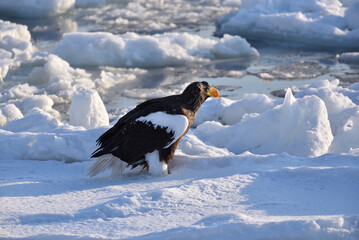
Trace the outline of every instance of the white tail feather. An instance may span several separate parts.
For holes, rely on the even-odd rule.
[[[91,178],[99,173],[111,168],[112,168],[112,175],[121,175],[123,171],[127,166],[127,163],[124,162],[120,159],[116,157],[111,154],[106,154],[96,159],[94,163],[92,164],[88,170],[88,174]]]

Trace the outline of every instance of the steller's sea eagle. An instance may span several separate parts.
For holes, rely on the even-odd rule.
[[[174,153],[182,137],[187,133],[195,119],[196,114],[206,99],[211,96],[218,99],[219,93],[217,89],[210,86],[209,82],[192,82],[181,94],[148,100],[140,104],[117,121],[115,125],[98,138],[97,143],[99,147],[90,157],[97,158],[89,170],[89,175],[94,176],[103,171],[109,168],[115,169],[121,172],[128,166],[134,168],[138,166],[142,166],[148,170],[151,175],[164,175],[168,173],[167,163],[174,157]]]

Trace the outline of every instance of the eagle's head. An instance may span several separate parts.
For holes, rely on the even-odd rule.
[[[208,97],[214,97],[218,99],[219,97],[219,93],[217,89],[211,86],[208,82],[204,81],[200,82],[194,82],[189,85],[183,92],[181,95],[183,99],[189,106],[189,108],[198,110],[199,108]]]

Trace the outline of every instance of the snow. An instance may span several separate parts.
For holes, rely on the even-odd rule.
[[[149,124],[155,128],[159,127],[162,128],[166,128],[167,133],[173,133],[173,139],[165,148],[171,145],[178,140],[178,138],[182,136],[187,129],[188,127],[188,118],[183,115],[176,115],[168,114],[164,112],[155,112],[148,115],[140,117],[135,120],[136,121],[145,122],[143,123]]]
[[[84,162],[65,164],[56,161],[4,160],[0,162],[2,171],[1,198],[1,238],[11,237],[33,239],[47,239],[51,238],[66,239],[82,238],[89,239],[127,239],[131,238],[146,239],[161,239],[170,237],[176,239],[217,239],[221,238],[230,239],[284,239],[300,237],[304,239],[356,239],[358,235],[358,194],[353,190],[359,187],[357,158],[350,156],[328,155],[317,158],[294,158],[288,155],[266,155],[262,156],[247,153],[235,156],[199,157],[187,155],[176,155],[174,172],[165,177],[132,176],[115,180],[103,179],[88,180],[83,170],[90,163]]]
[[[348,7],[343,6],[341,2],[337,0],[320,1],[316,0],[301,1],[289,0],[258,0],[254,1],[250,0],[243,0],[239,10],[236,10],[223,17],[218,23],[217,35],[221,35],[225,34],[238,35],[248,38],[258,38],[263,40],[268,39],[287,43],[300,43],[312,48],[318,47],[325,48],[332,48],[359,49],[358,9],[358,2],[352,0]]]
[[[120,35],[114,35],[110,33],[99,32],[97,33],[69,33],[64,35],[64,38],[52,52],[74,66],[101,66],[132,67],[149,68],[182,65],[192,62],[208,61],[209,59],[222,58],[257,57],[260,54],[253,48],[249,44],[246,40],[237,36],[236,37],[228,36],[218,41],[211,39],[203,38],[199,36],[186,33],[168,33],[152,35],[152,36],[147,35],[143,36],[135,33],[128,33]]]
[[[74,93],[72,99],[69,112],[70,121],[69,123],[74,126],[82,126],[88,129],[93,128],[100,126],[105,126],[109,125],[109,117],[105,107],[99,95],[96,90],[83,88],[84,87],[79,87]]]
[[[26,18],[36,18],[49,17],[61,14],[65,12],[74,6],[76,0],[35,0],[31,1],[25,0],[19,0],[15,1],[7,0],[2,0],[0,3],[0,13],[6,16]]]

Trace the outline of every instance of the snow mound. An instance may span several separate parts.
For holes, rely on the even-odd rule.
[[[326,109],[324,102],[317,97],[308,97],[296,100],[288,89],[284,103],[261,114],[252,114],[246,115],[242,121],[232,126],[223,126],[217,122],[207,122],[198,126],[194,133],[201,139],[218,147],[224,147],[237,154],[247,151],[258,154],[277,153],[286,152],[292,155],[299,156],[318,156],[326,153],[333,139]]]
[[[108,33],[70,33],[64,35],[64,38],[52,52],[67,61],[72,65],[81,66],[98,66],[133,67],[149,68],[154,67],[160,67],[176,65],[182,65],[186,63],[197,61],[206,61],[217,58],[256,57],[260,54],[248,44],[244,38],[227,36],[219,41],[204,38],[186,33],[167,33],[150,36],[142,36],[135,33],[128,33],[121,35],[115,35]]]
[[[61,14],[65,12],[69,9],[73,7],[75,3],[75,0],[33,0],[35,1],[21,0],[14,1],[8,0],[2,0],[0,3],[0,13],[3,15],[14,17],[30,18],[34,18],[49,17]]]
[[[238,35],[248,38],[268,39],[283,40],[287,42],[299,43],[304,44],[310,47],[323,47],[353,49],[359,49],[359,33],[357,17],[357,3],[350,4],[348,8],[342,6],[341,2],[337,0],[322,1],[316,0],[311,1],[279,0],[272,1],[268,0],[243,0],[240,9],[230,13],[222,18],[218,23],[217,35],[221,35],[225,34]]]
[[[329,152],[336,153],[345,153],[354,152],[358,147],[356,128],[358,124],[357,113],[359,109],[359,84],[355,83],[347,88],[339,87],[339,80],[330,81],[322,80],[311,84],[301,90],[293,97],[287,96],[284,102],[279,99],[272,99],[265,95],[259,94],[247,94],[242,99],[235,101],[222,98],[218,101],[209,100],[205,102],[196,117],[194,134],[208,144],[227,149],[235,153],[250,151],[258,154],[279,153],[284,151],[296,156],[318,156]]]
[[[109,125],[109,117],[105,107],[99,95],[96,90],[83,88],[84,87],[79,87],[74,93],[72,99],[69,112],[70,120],[70,124],[74,126],[82,126],[88,129],[93,128],[100,126],[105,126]]]
[[[41,111],[35,109],[33,113],[26,116],[23,119],[15,120],[13,124],[10,123],[5,129],[0,129],[0,143],[2,147],[0,150],[0,159],[19,159],[28,160],[32,159],[37,160],[49,160],[49,159],[68,162],[81,161],[88,161],[91,153],[96,146],[95,141],[106,129],[102,128],[98,128],[91,130],[84,131],[84,129],[63,126],[55,119],[50,115],[40,110]],[[34,124],[34,122],[38,122],[38,124]]]
[[[55,117],[48,113],[38,108],[34,108],[27,112],[27,113],[24,117],[10,122],[4,127],[3,128],[4,130],[14,132],[44,132],[52,130],[57,128],[62,125],[62,123],[58,121]]]

